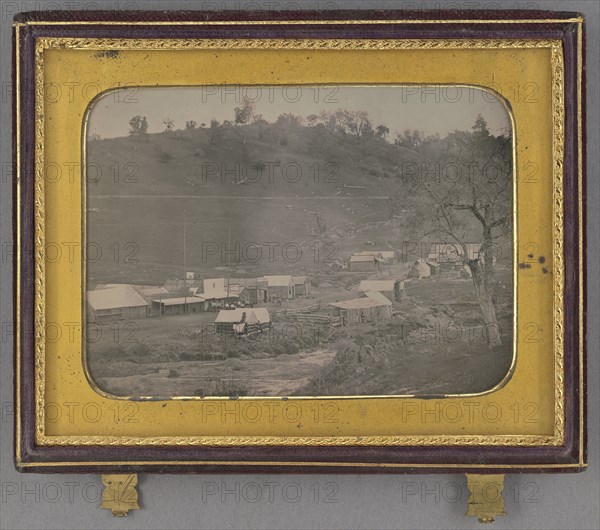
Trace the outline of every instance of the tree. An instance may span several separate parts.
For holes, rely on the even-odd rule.
[[[195,129],[197,126],[197,122],[193,120],[189,120],[191,121],[186,121],[186,129],[188,130]]]
[[[215,119],[211,119],[210,124],[210,130],[209,145],[213,145],[218,135],[220,126],[218,121]]]
[[[165,118],[162,123],[163,123],[165,127],[165,131],[170,132],[174,129],[174,121],[170,118]]]
[[[129,135],[132,136],[143,136],[147,134],[148,125],[147,120],[145,116],[136,115],[129,120],[129,124],[130,128]]]
[[[252,118],[252,123],[256,124],[258,128],[258,135],[261,140],[264,138],[264,134],[265,126],[267,123],[262,114],[255,114]]]
[[[245,124],[250,122],[255,112],[255,103],[247,96],[243,96],[241,106],[234,109],[235,120],[234,120],[236,124]]]
[[[472,127],[472,129],[474,133],[478,133],[482,135],[483,136],[489,136],[489,131],[487,127],[487,123],[481,114],[478,114],[475,123]]]
[[[421,131],[415,130],[411,130],[407,129],[402,133],[398,133],[394,142],[396,146],[414,150],[420,149],[423,144],[424,140],[424,135]]]
[[[381,137],[381,138],[385,139],[389,133],[390,132],[388,127],[384,125],[378,125],[376,129],[377,136]]]
[[[310,114],[312,115],[307,116],[306,120],[309,127],[314,127],[319,121],[319,116],[315,114]]]
[[[350,111],[343,109],[338,109],[335,113],[334,117],[337,130],[346,135],[350,135],[354,136],[359,140],[364,137],[373,135],[373,128],[366,111]]]
[[[497,136],[490,134],[484,119],[479,116],[471,132],[455,131],[442,141],[426,143],[420,154],[423,164],[430,168],[421,178],[410,182],[411,192],[405,189],[402,193],[410,195],[412,200],[420,203],[417,209],[421,218],[417,224],[421,240],[433,237],[444,238],[456,247],[463,263],[471,272],[473,287],[484,322],[488,344],[493,348],[502,344],[497,320],[495,302],[494,261],[497,245],[512,233],[512,137],[503,135]],[[477,256],[470,255],[467,243],[473,233],[478,233],[480,248]]]

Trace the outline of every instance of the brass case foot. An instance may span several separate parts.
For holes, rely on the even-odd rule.
[[[135,510],[140,509],[136,487],[138,480],[137,474],[102,474],[101,478],[105,488],[102,495],[102,502],[99,508],[110,509],[113,516],[122,517],[128,515],[130,510]]]
[[[470,493],[466,515],[476,517],[480,523],[491,523],[495,521],[496,516],[502,515],[506,515],[504,508],[504,499],[502,493],[504,485],[505,474],[466,474],[467,480],[467,486]]]

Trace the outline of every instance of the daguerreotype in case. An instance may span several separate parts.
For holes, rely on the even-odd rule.
[[[577,14],[540,12],[446,13],[441,19],[413,13],[304,13],[201,16],[192,12],[119,14],[20,15],[15,22],[15,81],[18,335],[16,342],[16,465],[23,471],[95,471],[106,474],[104,505],[120,515],[138,507],[134,472],[222,470],[456,472],[469,474],[470,513],[486,521],[503,512],[502,504],[480,501],[479,471],[500,482],[504,472],[582,470],[585,466],[584,392],[583,77],[583,20]],[[75,421],[65,421],[64,403],[78,403]],[[130,491],[128,499],[111,497],[115,483]]]
[[[128,105],[120,92],[109,92],[95,100],[87,119],[87,365],[92,381],[106,393],[121,396],[314,396],[472,394],[490,390],[509,377],[513,359],[513,133],[509,111],[496,95],[473,87],[421,86],[283,86],[256,86],[135,89]],[[120,328],[132,339],[116,345],[115,334],[101,331]]]

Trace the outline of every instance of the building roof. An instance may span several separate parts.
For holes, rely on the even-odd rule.
[[[367,251],[361,251],[357,254],[359,255],[368,256],[380,257],[387,260],[391,260],[394,259],[395,255],[395,251],[391,250],[389,251],[385,251],[369,250]]]
[[[396,281],[392,279],[393,280],[362,280],[359,285],[358,290],[359,292],[374,291],[385,292],[394,290]]]
[[[292,280],[295,285],[302,284],[306,282],[307,280],[307,276],[292,276]]]
[[[240,288],[249,287],[253,288],[257,287],[259,283],[266,281],[259,278],[231,278],[229,281],[231,287],[238,285]]]
[[[128,286],[132,288],[148,302],[153,297],[160,297],[164,295],[168,295],[172,294],[165,288],[160,286],[146,285],[130,284],[110,283],[105,284],[100,284],[96,286],[96,290],[101,289]]]
[[[351,256],[350,261],[351,262],[374,262],[375,260],[375,256],[371,255],[361,255],[355,254]]]
[[[181,297],[167,298],[152,300],[154,302],[162,304],[166,306],[179,305],[198,303],[204,302],[205,300],[204,298],[195,296],[189,296],[187,297]]]
[[[393,305],[387,298],[385,302],[369,297],[364,298],[359,298],[338,302],[330,303],[329,305],[339,308],[344,309],[360,309],[367,308],[388,306]]]
[[[364,294],[368,297],[378,301],[386,305],[391,305],[391,303],[389,299],[384,296],[381,292],[377,291],[366,291]]]
[[[125,284],[98,289],[91,291],[87,291],[87,301],[94,310],[101,310],[114,309],[128,307],[139,307],[148,305],[145,299],[140,295],[136,291],[132,286]]]
[[[167,279],[164,284],[164,288],[168,290],[169,292],[186,290],[187,286],[186,281],[183,279]]]
[[[230,290],[229,294],[226,290],[224,291],[212,291],[209,293],[202,293],[202,297],[206,300],[217,300],[229,298],[238,298],[240,293]]]
[[[267,275],[262,278],[268,282],[268,287],[287,287],[292,284],[292,275]]]
[[[165,294],[167,294],[170,292],[166,288],[158,286],[132,285],[137,292],[143,296],[148,296],[148,297]]]
[[[241,322],[243,314],[246,313],[246,322],[251,323],[266,323],[271,321],[271,319],[267,308],[239,308],[231,310],[220,310],[215,320],[215,323],[237,323]]]

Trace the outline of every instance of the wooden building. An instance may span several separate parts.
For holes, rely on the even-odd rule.
[[[375,256],[369,255],[363,255],[355,254],[351,256],[349,263],[349,271],[354,272],[372,272],[378,270],[378,263]]]
[[[204,298],[196,296],[188,296],[186,297],[182,297],[164,298],[152,300],[152,314],[161,316],[182,315],[201,312],[205,310],[205,306],[206,302]]]
[[[340,302],[330,303],[329,305],[335,308],[336,315],[341,317],[342,321],[342,326],[353,325],[364,323],[370,323],[374,324],[392,319],[393,318],[392,307],[392,303],[388,300],[384,301],[369,297],[365,297]]]
[[[417,259],[411,266],[408,275],[409,278],[428,278],[431,274],[431,270],[428,264],[422,259]]]
[[[292,279],[294,285],[295,291],[295,295],[300,296],[309,295],[311,290],[311,283],[307,276],[293,276]]]
[[[240,302],[246,305],[254,305],[267,302],[267,280],[256,278],[245,278],[243,279],[230,279],[230,289],[232,293],[238,293]]]
[[[456,270],[459,271],[464,266],[464,250],[462,246],[457,243],[432,243],[429,252],[427,259],[428,262],[438,263],[442,271]],[[479,259],[479,255],[481,243],[466,243],[466,260],[469,261]]]
[[[205,310],[215,310],[223,308],[231,304],[236,304],[239,300],[239,289],[233,288],[225,278],[203,279],[203,292],[201,296],[206,302]]]
[[[361,281],[357,291],[362,294],[372,291],[381,293],[388,299],[393,302],[401,302],[404,297],[404,283],[402,280],[393,279],[389,280],[365,280]]]
[[[289,300],[295,298],[295,287],[291,275],[268,275],[260,279],[265,280],[267,285],[267,298],[269,302],[274,302],[282,300]]]
[[[87,291],[87,298],[88,320],[99,322],[110,320],[147,318],[150,312],[149,304],[146,301],[132,286],[125,284]]]
[[[263,332],[271,327],[271,319],[267,308],[239,308],[231,310],[220,310],[215,320],[215,328],[217,333],[224,335],[245,335]]]
[[[378,259],[387,264],[392,264],[397,262],[396,252],[392,250],[370,250],[366,251],[362,251],[358,253],[358,255],[367,256],[372,256]]]

